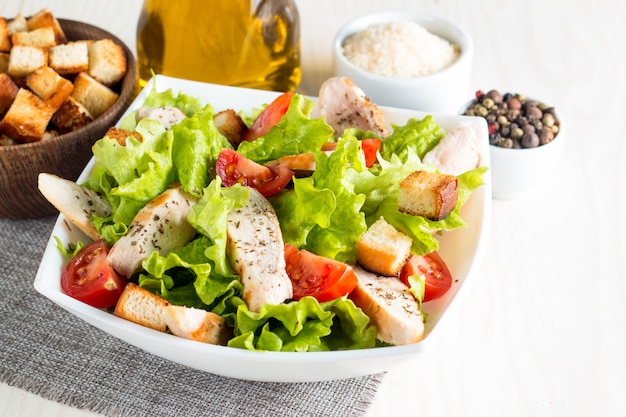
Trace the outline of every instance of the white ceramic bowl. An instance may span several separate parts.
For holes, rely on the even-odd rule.
[[[489,232],[492,203],[489,172],[484,175],[485,184],[476,190],[461,210],[461,215],[468,226],[445,232],[438,237],[440,245],[439,253],[446,262],[455,279],[452,287],[443,297],[424,304],[424,310],[428,315],[424,339],[417,344],[345,351],[317,352],[259,352],[195,342],[144,327],[78,301],[64,294],[60,288],[60,276],[65,260],[58,251],[56,237],[66,246],[69,242],[86,241],[86,237],[60,214],[46,247],[34,284],[36,290],[77,317],[108,333],[137,347],[166,359],[214,374],[243,379],[279,382],[309,382],[354,377],[388,371],[429,349],[436,349],[436,336],[444,330],[447,322],[458,319],[455,315],[474,280],[479,278],[479,270],[486,248]],[[214,106],[215,111],[231,108],[249,111],[273,100],[278,93],[265,91],[214,85],[177,79],[159,75],[155,79],[157,91],[171,90],[198,97]],[[447,130],[463,124],[472,128],[484,139],[481,151],[483,165],[489,166],[489,158],[486,123],[476,118],[453,114],[436,116],[437,123]],[[403,124],[410,118],[423,118],[425,113],[410,110],[383,108],[387,124]],[[154,85],[151,80],[131,105],[127,113],[141,106]],[[79,183],[85,181],[93,168],[93,158],[79,179]]]
[[[489,144],[489,150],[491,165],[492,197],[501,200],[511,200],[522,198],[532,192],[541,188],[557,170],[565,146],[566,136],[566,127],[562,119],[562,115],[557,111],[557,117],[559,121],[559,131],[552,141],[546,144],[532,148],[505,148]],[[464,105],[459,113],[463,114],[473,101],[470,101]]]
[[[493,198],[504,200],[510,200],[522,197],[532,191],[540,188],[553,175],[557,168],[563,152],[565,141],[562,121],[559,134],[548,144],[533,148],[513,149],[489,145],[492,175],[492,194]]]
[[[333,72],[335,76],[345,76],[350,78],[376,103],[380,105],[404,108],[436,113],[455,113],[466,100],[469,93],[469,85],[473,61],[474,49],[472,40],[466,31],[451,21],[435,15],[407,10],[381,12],[363,16],[343,26],[335,36],[332,47],[333,57]],[[345,39],[365,29],[371,25],[388,23],[396,21],[414,21],[430,32],[459,46],[461,50],[459,58],[450,66],[434,74],[411,78],[397,78],[387,77],[372,73],[358,67],[349,61],[342,51]]]

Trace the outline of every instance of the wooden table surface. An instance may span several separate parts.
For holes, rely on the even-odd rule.
[[[626,138],[626,88],[625,3],[618,0],[588,2],[557,0],[474,0],[429,0],[420,2],[396,0],[297,0],[302,22],[302,92],[313,95],[331,72],[331,43],[334,33],[350,19],[378,10],[409,8],[440,14],[465,26],[475,41],[475,60],[468,100],[476,89],[522,92],[555,105],[567,127],[566,150],[556,175],[545,179],[545,186],[520,200],[494,202],[489,245],[479,276],[453,322],[437,341],[435,348],[387,374],[367,415],[372,416],[611,416],[626,415]],[[3,0],[0,4],[0,16],[31,14],[47,6],[59,17],[84,21],[110,30],[135,50],[135,28],[141,4],[139,0],[82,1],[74,0]],[[95,414],[54,403],[5,384],[0,384],[0,417],[19,416],[77,417]]]

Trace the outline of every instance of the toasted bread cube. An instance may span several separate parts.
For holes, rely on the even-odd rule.
[[[8,74],[4,73],[0,73],[0,120],[9,108],[15,99],[20,88],[16,85]]]
[[[108,129],[105,135],[108,138],[116,141],[122,146],[126,146],[126,142],[129,137],[134,137],[137,141],[142,142],[143,138],[139,132],[129,130],[120,128],[113,126]]]
[[[381,217],[368,228],[358,239],[356,243],[356,252],[357,262],[362,265],[365,269],[378,274],[388,276],[398,276],[411,253],[412,240],[410,237],[396,229]]]
[[[167,300],[133,283],[128,283],[122,293],[115,307],[114,314],[117,316],[156,330],[162,331],[166,331],[166,308],[169,304]]]
[[[86,108],[79,103],[70,96],[60,107],[54,114],[51,120],[52,123],[56,126],[60,133],[67,133],[78,129],[85,126],[91,122],[93,118]]]
[[[108,86],[112,86],[119,82],[125,75],[127,68],[126,56],[122,47],[114,42],[110,39],[103,39],[95,42],[89,47],[89,68],[88,73],[94,78],[103,84]]]
[[[43,27],[30,31],[11,34],[11,41],[14,46],[19,45],[38,46],[36,47],[48,48],[57,45],[54,32],[51,27]]]
[[[457,188],[458,181],[456,177],[452,175],[444,174],[438,172],[416,171],[405,178],[400,184],[398,195],[398,205],[400,211],[409,214],[423,217],[436,221],[444,219],[455,207],[458,199]]]
[[[31,31],[38,28],[49,27],[53,29],[56,41],[56,44],[62,44],[67,42],[67,38],[60,24],[56,18],[49,9],[43,9],[38,12],[29,18],[27,20],[28,29]]]
[[[23,45],[13,46],[10,53],[8,69],[8,74],[14,77],[24,77],[48,63],[48,50],[45,48]]]
[[[27,21],[25,17],[20,13],[11,20],[7,22],[7,26],[9,35],[19,32],[25,32],[29,30]]]
[[[89,62],[88,45],[84,42],[71,42],[65,44],[53,46],[49,50],[49,66],[61,75],[74,74],[87,71],[89,68]]]
[[[61,76],[48,66],[43,66],[26,77],[26,85],[46,103],[51,108],[52,112],[56,112],[69,97],[73,89],[73,84],[67,79]]]
[[[0,52],[0,73],[7,73],[8,71],[8,66],[10,58],[10,54],[8,53]]]
[[[119,98],[119,94],[99,82],[84,72],[80,72],[77,76],[74,82],[74,89],[72,93],[72,97],[87,109],[94,119],[98,117],[108,110],[115,102]]]
[[[18,143],[13,139],[9,137],[4,134],[0,134],[0,147],[3,146],[8,146],[17,145]]]
[[[0,131],[10,137],[19,142],[33,142],[40,141],[43,137],[52,115],[50,108],[38,97],[33,93],[26,89],[20,88],[11,106],[0,123]]]
[[[0,52],[10,52],[12,45],[8,28],[7,21],[4,17],[0,17]]]

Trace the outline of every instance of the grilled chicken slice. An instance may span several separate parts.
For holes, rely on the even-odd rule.
[[[200,309],[169,304],[165,309],[165,321],[167,326],[174,335],[188,339],[211,344],[216,344],[225,345],[230,337],[232,337],[232,331],[226,324],[224,319],[220,316],[214,313]]]
[[[180,123],[186,116],[180,109],[168,106],[160,107],[154,107],[144,106],[137,110],[136,118],[137,122],[143,119],[159,120],[166,130],[171,129],[173,125]]]
[[[436,166],[442,173],[456,176],[475,168],[479,166],[481,161],[480,150],[481,147],[480,140],[474,129],[468,126],[459,126],[451,131],[430,151],[423,157],[423,162]]]
[[[363,310],[377,329],[377,338],[381,341],[395,345],[403,345],[417,342],[422,339],[424,332],[424,326],[423,317],[419,309],[417,302],[409,290],[398,278],[381,276],[370,272],[360,267],[353,267],[359,283],[350,295],[354,303]]]
[[[344,77],[332,77],[323,83],[319,92],[318,103],[320,114],[331,127],[335,130],[335,134],[340,137],[346,128],[356,128],[366,131],[371,131],[385,138],[388,134],[383,114],[379,107],[370,101],[361,88],[354,84],[350,78]]]
[[[154,251],[158,252],[164,256],[172,250],[180,247],[189,242],[197,232],[188,222],[187,217],[192,207],[197,200],[185,193],[179,184],[168,189],[148,203],[140,210],[131,223],[127,234],[122,237],[112,246],[108,256],[109,262],[117,272],[129,277],[140,269],[142,261]]]
[[[304,154],[291,155],[287,155],[268,162],[266,166],[284,166],[294,172],[294,176],[299,177],[303,177],[310,176],[315,170],[316,165],[314,155],[311,153],[302,153]]]
[[[52,174],[44,173],[40,173],[38,177],[38,187],[43,196],[71,222],[92,239],[96,240],[100,237],[98,232],[92,222],[92,215],[96,215],[102,217],[106,217],[111,214],[112,208],[108,200],[94,191],[86,188],[72,181],[64,179]]]
[[[243,286],[243,298],[251,311],[258,312],[263,304],[279,304],[292,297],[293,293],[292,285],[285,269],[284,245],[278,220],[274,210],[268,200],[259,193],[256,189],[250,188],[250,199],[247,206],[232,210],[228,213],[227,230],[228,247],[227,252],[235,272],[240,275]]]

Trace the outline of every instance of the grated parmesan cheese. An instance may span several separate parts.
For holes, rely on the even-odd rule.
[[[404,21],[398,21],[370,26],[364,30],[346,39],[343,45],[343,52],[347,59],[357,66],[366,71],[386,77],[405,78],[413,78],[436,73],[446,68],[456,61],[460,54],[460,48],[444,39],[431,33],[421,26],[414,22]]]

